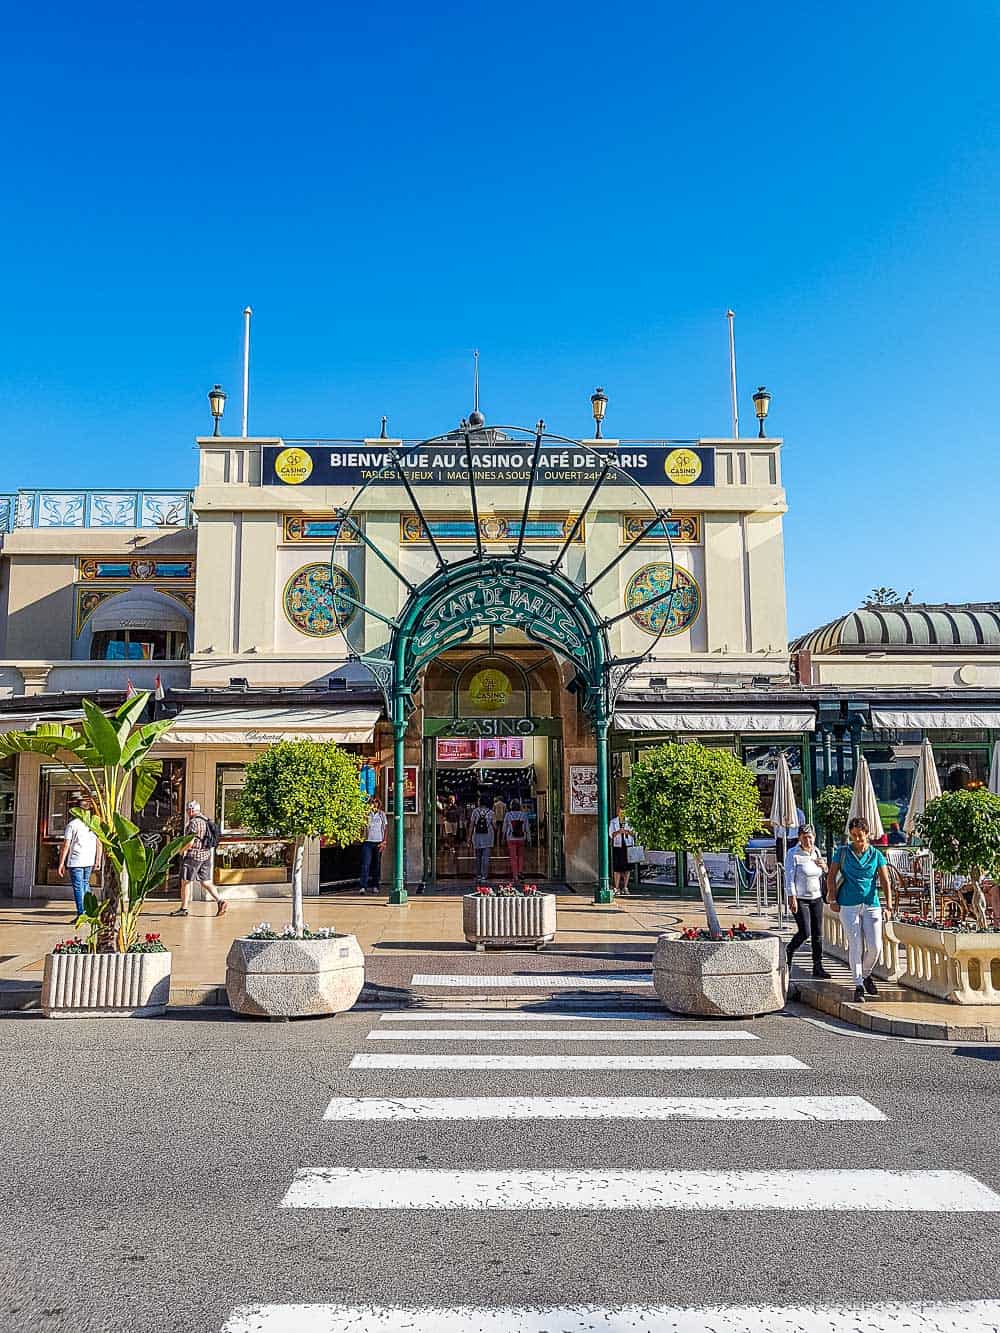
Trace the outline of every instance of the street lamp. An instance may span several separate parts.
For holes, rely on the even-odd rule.
[[[759,386],[753,397],[755,412],[759,422],[758,438],[765,438],[765,420],[768,414],[771,399],[771,395],[764,386]]]
[[[591,396],[593,418],[595,422],[595,439],[602,439],[602,424],[605,414],[608,401],[608,397],[602,388],[598,387]]]
[[[211,412],[214,419],[214,436],[219,436],[221,432],[220,427],[227,396],[225,392],[219,384],[215,384],[208,394]]]

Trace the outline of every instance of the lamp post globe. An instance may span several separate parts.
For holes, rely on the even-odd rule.
[[[608,397],[602,387],[597,387],[591,397],[592,411],[595,424],[595,439],[602,439],[602,426],[608,401]]]
[[[218,437],[221,432],[220,427],[227,396],[225,392],[219,384],[215,384],[208,394],[211,412],[214,419],[214,427],[213,434]]]
[[[759,386],[753,397],[755,411],[759,424],[758,438],[765,438],[765,421],[768,414],[770,402],[772,396],[764,386]]]

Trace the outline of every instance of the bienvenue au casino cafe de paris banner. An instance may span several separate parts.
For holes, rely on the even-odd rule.
[[[263,446],[263,485],[341,485],[358,486],[367,481],[381,479],[392,484],[397,476],[390,449],[362,446]],[[641,485],[715,485],[714,449],[701,447],[650,446],[609,450],[620,467]],[[529,479],[535,446],[500,443],[472,450],[473,474],[477,485],[525,485]],[[441,445],[409,452],[402,460],[409,480],[415,484],[463,485],[468,483],[464,445]],[[593,485],[601,472],[605,454],[586,449],[569,447],[541,450],[536,481],[539,485],[558,484]]]

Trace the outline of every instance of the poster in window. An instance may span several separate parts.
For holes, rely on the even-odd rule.
[[[414,815],[419,813],[418,791],[418,766],[406,765],[404,769],[404,813],[408,815]],[[394,773],[391,767],[386,768],[386,801],[385,808],[391,817],[394,808]]]
[[[477,741],[473,739],[439,738],[436,741],[436,758],[438,762],[475,762],[478,757]]]
[[[478,740],[478,759],[487,761],[523,760],[523,750],[524,742],[522,737],[499,737]]]
[[[597,769],[596,765],[569,765],[570,802],[570,814],[592,815],[597,813],[598,796]]]

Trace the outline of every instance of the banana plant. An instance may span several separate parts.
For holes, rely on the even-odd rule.
[[[106,885],[99,900],[94,896],[93,911],[85,910],[77,923],[90,925],[92,947],[99,952],[127,952],[136,941],[139,914],[146,896],[161,885],[167,874],[170,860],[191,840],[184,837],[173,839],[152,858],[142,842],[137,825],[128,818],[125,809],[130,797],[131,813],[140,812],[154,792],[162,770],[161,760],[150,757],[150,749],[172,725],[171,719],[137,725],[148,704],[150,692],[141,692],[128,699],[109,718],[91,700],[83,700],[83,719],[76,725],[40,722],[32,731],[0,735],[0,758],[26,753],[43,755],[62,767],[92,797],[94,813],[73,810],[101,840],[115,883]]]

